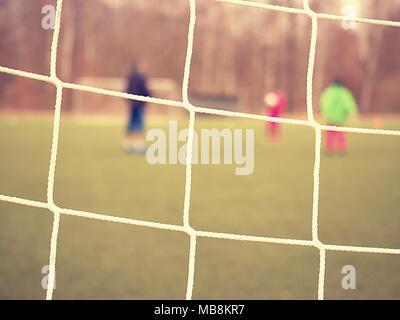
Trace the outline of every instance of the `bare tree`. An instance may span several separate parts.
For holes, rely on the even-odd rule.
[[[364,67],[364,75],[362,83],[360,98],[360,105],[363,112],[370,112],[372,105],[374,89],[378,80],[378,68],[382,53],[382,45],[385,29],[384,27],[365,24],[360,27],[360,35],[361,39],[360,44],[360,59],[362,60]],[[383,2],[378,6],[374,3],[370,1],[363,1],[363,12],[366,13],[374,11],[382,16],[387,17],[390,11],[390,1]]]

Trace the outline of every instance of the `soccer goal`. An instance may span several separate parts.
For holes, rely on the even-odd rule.
[[[91,115],[120,115],[125,113],[126,109],[126,101],[122,99],[116,99],[115,97],[108,95],[100,95],[92,92],[72,90],[71,109],[73,115],[77,117]],[[150,78],[148,81],[149,88],[153,96],[156,96],[168,100],[178,100],[180,93],[179,86],[174,79],[168,78]],[[127,84],[125,78],[119,77],[81,77],[76,80],[76,83],[83,85],[81,86],[105,89],[115,92],[125,92]],[[174,111],[170,108],[166,109],[161,109],[153,104],[150,104],[149,108],[149,112],[155,114],[169,114]]]
[[[163,98],[141,97],[125,93],[123,80],[112,78],[88,78],[80,79],[80,83],[67,83],[60,80],[57,75],[57,64],[58,44],[62,14],[63,0],[57,0],[56,19],[51,49],[50,75],[42,75],[0,66],[0,72],[54,84],[57,90],[53,126],[53,135],[48,175],[47,202],[41,202],[10,196],[0,195],[0,200],[23,205],[48,209],[53,212],[53,225],[50,243],[49,266],[49,277],[46,298],[52,299],[54,291],[58,236],[60,227],[60,220],[65,214],[99,220],[105,223],[112,222],[173,231],[187,234],[190,238],[186,299],[191,299],[195,282],[196,252],[196,243],[198,238],[208,238],[313,247],[319,251],[318,299],[324,299],[326,256],[327,251],[357,252],[361,253],[400,254],[400,248],[361,247],[342,245],[330,245],[319,241],[318,226],[320,171],[321,149],[321,136],[323,131],[332,130],[372,135],[385,135],[400,136],[400,131],[391,130],[335,127],[322,125],[314,119],[313,102],[313,76],[317,44],[318,27],[319,21],[323,19],[341,21],[348,17],[318,13],[310,9],[309,0],[303,0],[303,8],[294,8],[240,0],[219,0],[234,5],[243,6],[307,16],[312,22],[312,34],[310,42],[307,82],[307,120],[298,120],[282,118],[273,118],[266,116],[200,107],[193,105],[188,97],[188,91],[196,18],[196,0],[188,0],[190,4],[190,15],[187,48],[182,86],[182,99],[176,99],[172,93],[177,88],[168,81],[160,81],[149,84],[171,93],[171,96]],[[193,146],[195,120],[198,113],[202,113],[267,121],[272,121],[291,125],[308,127],[313,129],[315,134],[315,150],[313,180],[313,196],[309,200],[312,204],[312,240],[274,238],[203,231],[195,230],[190,224],[189,220],[190,212],[192,160],[192,149],[188,148],[186,159],[186,179],[183,211],[182,213],[183,221],[182,225],[175,225],[137,220],[58,207],[54,202],[53,194],[60,127],[60,116],[62,107],[63,93],[66,88],[85,94],[98,95],[100,100],[109,97],[138,100],[163,106],[172,106],[189,113],[189,124],[188,145]],[[400,27],[400,22],[359,18],[354,18],[355,22],[386,26]],[[97,99],[90,103],[74,97],[78,113],[87,110],[89,104],[96,108],[100,108]],[[111,106],[117,110],[119,106]],[[108,103],[102,102],[102,106]]]

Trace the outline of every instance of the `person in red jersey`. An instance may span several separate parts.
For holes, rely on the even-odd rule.
[[[269,93],[265,96],[264,101],[266,105],[266,115],[272,117],[278,118],[283,116],[287,108],[288,100],[285,94],[282,90],[276,90]],[[266,133],[272,141],[276,142],[280,139],[281,135],[281,124],[276,122],[267,122]]]

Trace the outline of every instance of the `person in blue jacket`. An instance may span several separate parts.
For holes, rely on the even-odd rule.
[[[127,152],[140,153],[144,153],[146,149],[144,133],[145,132],[144,113],[145,115],[146,102],[135,100],[129,100],[129,104],[128,120],[124,142],[124,150]],[[128,78],[128,82],[127,93],[146,97],[151,95],[147,85],[147,79],[144,73],[140,69],[138,62],[134,62],[131,73]]]

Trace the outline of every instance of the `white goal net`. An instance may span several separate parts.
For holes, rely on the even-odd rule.
[[[90,92],[82,91],[72,90],[72,112],[74,115],[101,114],[106,114],[119,115],[125,113],[125,108],[126,101],[122,99],[115,101],[112,96],[95,94]],[[168,78],[149,78],[148,83],[150,91],[153,95],[163,99],[172,100],[177,100],[180,94],[178,85],[174,79]],[[126,89],[126,79],[121,77],[81,77],[76,80],[77,83],[87,87],[102,88],[114,91],[115,92],[124,92]],[[151,104],[148,109],[149,113],[159,113],[163,114],[172,112],[171,108],[164,110],[157,105]],[[180,111],[185,111],[183,110],[178,110],[174,107],[173,110]]]
[[[54,84],[57,90],[53,126],[53,135],[48,177],[47,196],[47,202],[39,202],[6,195],[0,195],[0,200],[24,205],[48,209],[52,211],[54,215],[52,232],[50,244],[49,271],[49,279],[46,296],[47,299],[52,299],[55,281],[57,246],[60,219],[64,215],[70,215],[105,221],[136,225],[140,226],[186,233],[190,236],[190,251],[188,265],[188,273],[186,298],[191,300],[194,286],[194,278],[196,262],[196,240],[200,237],[204,237],[242,241],[248,241],[314,247],[319,250],[319,262],[318,299],[324,299],[325,261],[326,251],[341,251],[365,253],[400,254],[400,249],[368,247],[341,246],[322,243],[318,236],[318,223],[321,141],[322,130],[332,130],[365,134],[388,135],[400,135],[400,131],[389,130],[326,126],[319,123],[314,119],[312,100],[313,94],[313,76],[317,43],[319,19],[326,19],[342,21],[349,17],[314,12],[310,7],[309,0],[303,0],[303,8],[292,8],[249,1],[235,0],[219,0],[223,2],[243,6],[308,16],[312,22],[307,81],[307,120],[300,120],[280,118],[271,118],[266,116],[198,107],[191,104],[188,95],[188,89],[193,46],[194,32],[196,20],[196,0],[188,0],[190,4],[190,18],[187,47],[182,88],[182,101],[138,96],[108,89],[103,89],[81,84],[63,82],[57,76],[57,52],[62,12],[63,0],[57,0],[56,19],[51,49],[50,75],[46,76],[0,66],[0,72]],[[312,216],[312,240],[290,239],[275,238],[201,231],[193,229],[189,223],[192,163],[192,148],[188,147],[186,162],[186,182],[182,225],[174,225],[143,221],[58,207],[54,202],[53,194],[60,126],[60,119],[63,93],[63,89],[69,89],[109,96],[138,100],[161,105],[170,106],[186,109],[190,113],[189,124],[188,145],[192,146],[193,142],[195,118],[197,113],[202,113],[277,122],[286,124],[311,127],[315,132],[315,153],[313,179]],[[385,26],[400,27],[400,22],[362,18],[352,18],[357,22]]]

